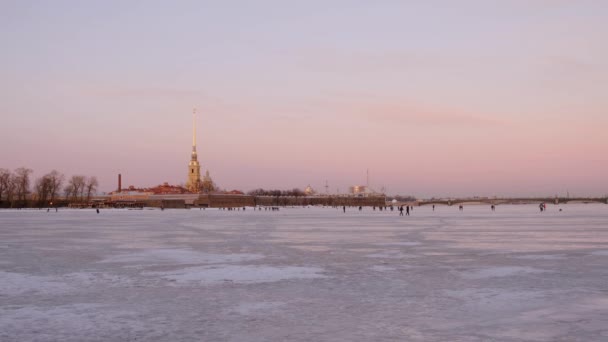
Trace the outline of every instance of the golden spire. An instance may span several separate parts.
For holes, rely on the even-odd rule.
[[[193,111],[193,141],[192,145],[193,147],[193,151],[197,150],[196,149],[196,108],[194,108]]]

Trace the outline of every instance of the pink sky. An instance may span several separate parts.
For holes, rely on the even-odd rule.
[[[366,168],[370,170],[371,186],[389,193],[423,197],[476,195],[495,196],[574,195],[608,195],[608,43],[608,6],[603,1],[513,1],[490,4],[484,1],[391,3],[345,2],[307,2],[296,6],[274,1],[238,2],[222,5],[199,2],[128,4],[121,2],[80,3],[67,1],[48,4],[7,3],[0,12],[0,109],[3,133],[0,137],[0,167],[13,169],[24,165],[35,170],[35,178],[55,168],[67,174],[97,175],[103,192],[115,189],[117,172],[123,174],[123,185],[150,186],[164,182],[185,183],[190,152],[192,107],[198,107],[199,160],[221,187],[231,189],[314,187],[321,191],[327,179],[331,193],[365,181]]]

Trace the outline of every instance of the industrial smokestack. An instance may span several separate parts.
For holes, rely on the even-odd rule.
[[[121,185],[121,174],[118,174],[118,187],[117,192],[119,192],[120,193],[122,188]]]

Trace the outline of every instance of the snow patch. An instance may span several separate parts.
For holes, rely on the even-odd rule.
[[[324,270],[314,267],[305,267],[291,266],[283,267],[263,266],[251,265],[253,266],[230,265],[222,265],[224,266],[207,267],[209,266],[190,267],[173,271],[161,272],[142,272],[146,276],[160,276],[165,279],[181,283],[198,282],[206,284],[219,284],[228,282],[239,283],[263,283],[294,279],[306,279],[325,278],[325,275],[319,274]]]
[[[380,252],[367,255],[367,257],[376,258],[401,259],[404,258],[415,258],[418,256],[409,254],[405,254],[399,251],[382,251],[384,252]]]
[[[525,255],[515,256],[513,257],[517,259],[532,260],[561,260],[566,258],[566,256],[565,255],[553,254],[548,255],[538,254],[531,254],[529,255]]]
[[[377,265],[370,267],[370,270],[374,271],[383,272],[389,271],[393,271],[397,270],[395,268],[381,265]]]
[[[408,241],[406,242],[396,242],[378,243],[377,243],[373,245],[382,246],[417,246],[422,244],[419,242],[414,242]]]
[[[62,278],[68,282],[72,283],[76,283],[81,286],[90,286],[98,284],[102,284],[112,286],[127,286],[133,283],[131,279],[127,277],[118,275],[101,272],[76,272],[63,275]]]
[[[296,246],[291,246],[289,247],[304,251],[323,252],[329,251],[332,249],[328,246],[312,245],[298,245]]]
[[[0,312],[0,335],[18,337],[14,339],[10,338],[7,340],[24,341],[84,341],[89,340],[93,337],[97,340],[131,340],[127,334],[144,331],[143,324],[136,319],[134,313],[124,310],[116,310],[104,305],[84,303],[77,303],[73,304],[49,307],[29,306],[18,308],[3,308]]]
[[[203,253],[191,250],[175,249],[153,249],[140,252],[123,254],[109,257],[100,262],[105,263],[130,263],[150,265],[165,264],[213,264],[249,261],[263,258],[263,255],[242,253],[238,254],[217,254]]]
[[[239,314],[244,315],[248,315],[258,313],[262,313],[266,314],[275,310],[286,304],[285,302],[248,302],[244,303],[241,303],[232,310]]]
[[[74,290],[74,288],[54,277],[40,276],[25,274],[0,271],[0,295],[16,296],[31,292],[36,292],[44,294],[57,294],[69,292]]]
[[[504,277],[531,274],[548,272],[548,271],[531,267],[507,266],[502,267],[492,267],[480,269],[473,271],[468,271],[459,273],[463,278],[470,279],[480,279],[498,277]]]
[[[533,291],[508,291],[504,289],[500,289],[484,288],[480,289],[476,288],[468,288],[460,290],[443,290],[444,294],[450,297],[464,301],[464,304],[472,310],[480,310],[494,312],[511,310],[515,308],[521,308],[528,307],[533,304],[533,301],[542,299],[543,292]]]

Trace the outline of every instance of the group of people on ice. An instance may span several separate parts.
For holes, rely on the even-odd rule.
[[[413,207],[407,206],[405,207],[406,215],[409,216],[410,214],[410,207],[412,211],[413,209]],[[404,206],[400,206],[399,208],[400,214],[400,216],[404,216]]]

